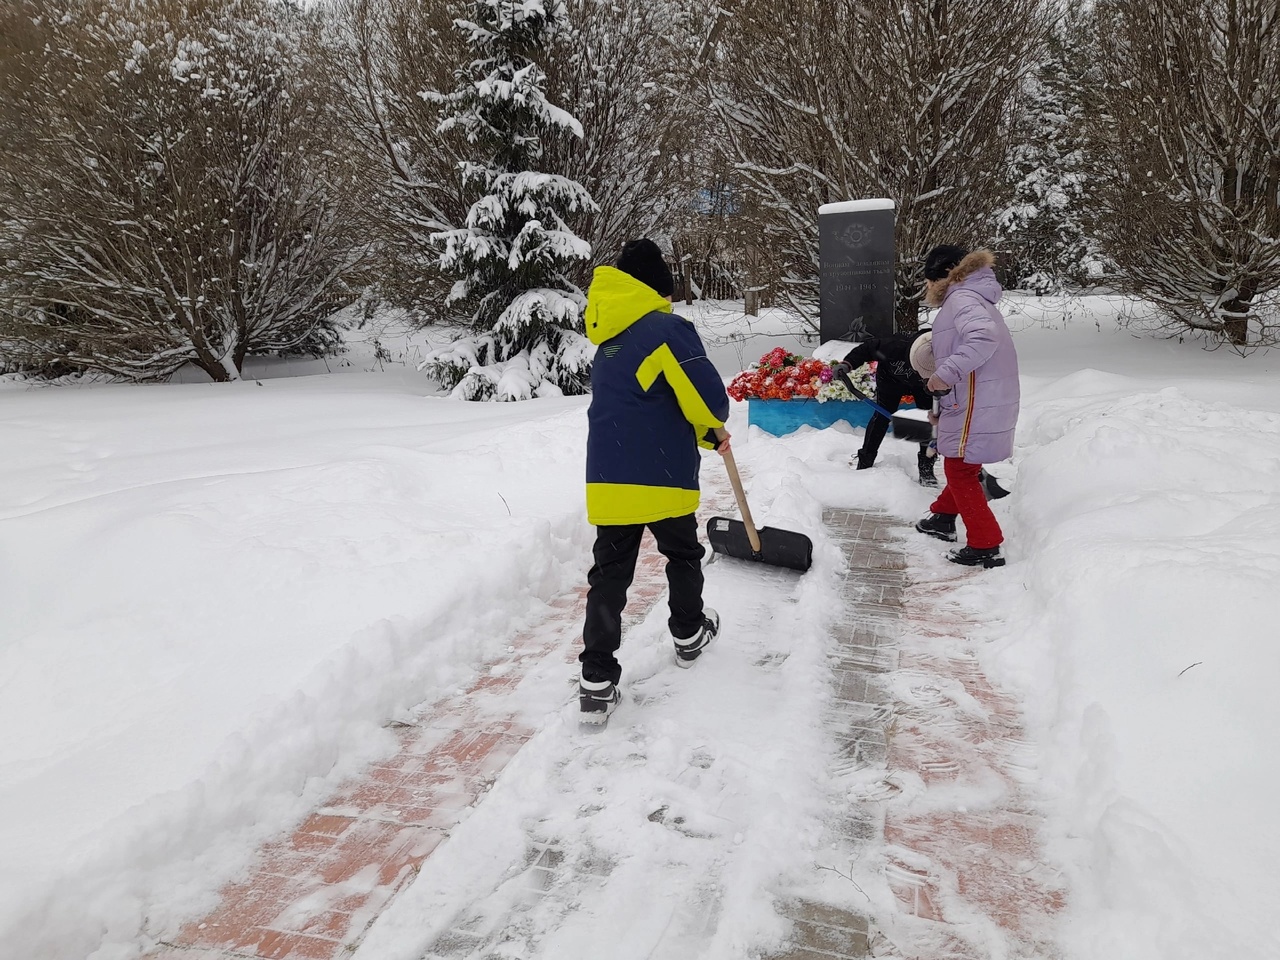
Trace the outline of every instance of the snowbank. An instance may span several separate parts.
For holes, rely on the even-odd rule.
[[[18,956],[86,956],[100,939],[134,938],[140,917],[207,906],[209,876],[225,875],[266,834],[305,811],[325,784],[389,747],[384,720],[446,688],[494,649],[499,637],[583,574],[588,533],[582,514],[583,401],[557,400],[514,405],[467,405],[413,394],[396,378],[352,375],[225,385],[133,386],[9,393],[0,420],[0,444],[9,454],[0,482],[0,687],[0,814],[10,827],[0,834],[0,931]]]

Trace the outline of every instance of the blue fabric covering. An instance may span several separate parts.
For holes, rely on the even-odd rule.
[[[853,427],[865,427],[874,413],[869,405],[859,400],[835,400],[823,402],[807,399],[769,400],[748,399],[749,423],[774,436],[781,436],[791,433],[803,426],[821,428],[844,422]]]

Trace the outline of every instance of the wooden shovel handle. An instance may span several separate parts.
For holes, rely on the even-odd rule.
[[[725,465],[743,521],[752,550],[756,553],[762,552],[760,539],[751,514],[731,449],[722,455]],[[716,427],[713,432],[718,442],[723,442],[728,435],[722,427]]]

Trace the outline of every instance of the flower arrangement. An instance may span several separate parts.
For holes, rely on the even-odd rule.
[[[820,402],[831,400],[857,400],[843,384],[833,378],[831,365],[821,360],[803,358],[778,347],[767,353],[755,364],[735,376],[726,390],[732,398],[739,401],[746,399],[789,400],[800,398],[816,399]],[[858,389],[869,396],[874,392],[874,362],[850,372],[850,378]]]

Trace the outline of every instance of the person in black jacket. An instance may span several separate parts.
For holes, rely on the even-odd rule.
[[[911,347],[927,330],[906,333],[897,333],[882,337],[868,337],[847,354],[841,363],[848,370],[853,370],[873,360],[877,362],[875,377],[875,401],[889,412],[896,412],[905,396],[911,396],[919,409],[931,409],[931,399],[925,383],[909,362]],[[890,423],[888,418],[877,412],[872,417],[866,428],[862,447],[857,453],[857,470],[866,469],[872,466]],[[934,471],[935,458],[928,442],[921,443],[918,458],[919,482],[926,486],[938,486]]]

